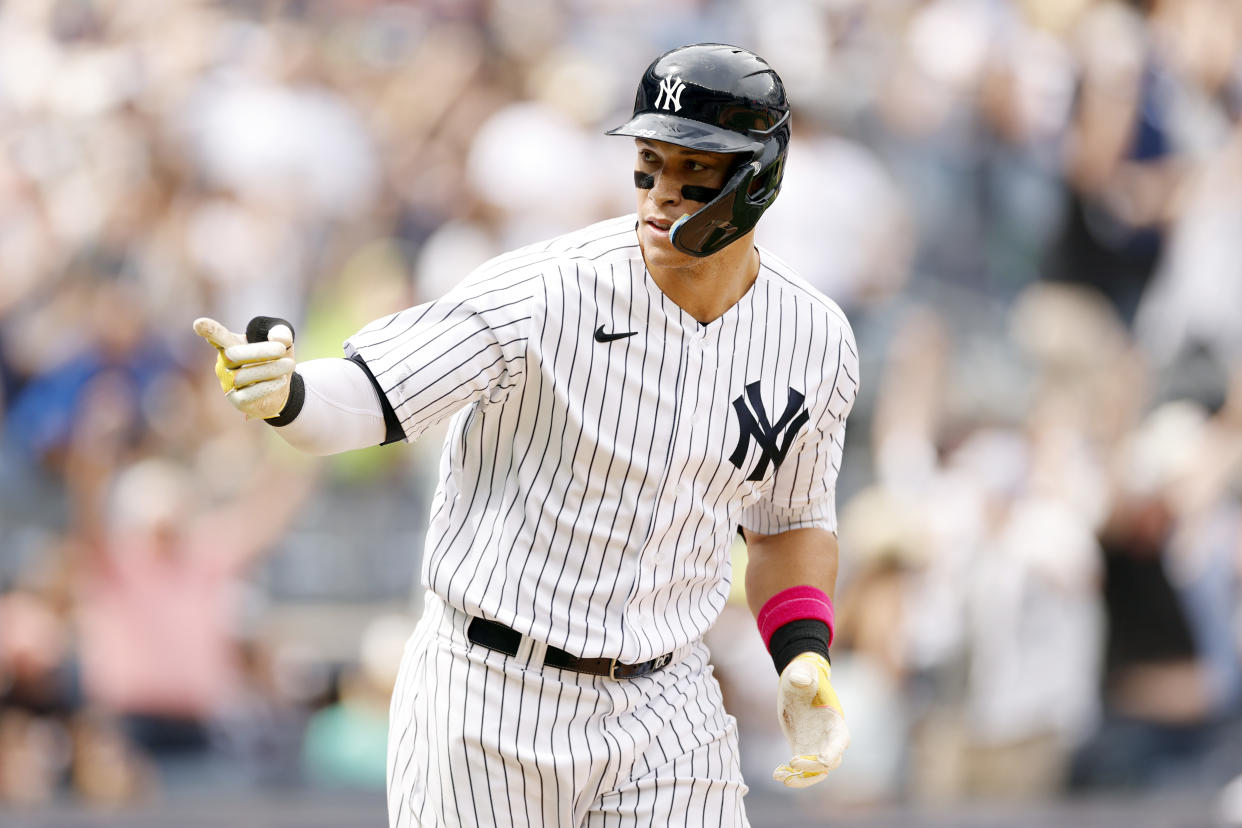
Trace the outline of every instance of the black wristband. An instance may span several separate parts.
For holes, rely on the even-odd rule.
[[[772,633],[768,648],[779,676],[792,660],[804,652],[814,652],[821,655],[830,662],[829,651],[830,632],[827,623],[818,619],[799,619],[787,623],[779,627]]]
[[[295,371],[291,376],[290,381],[289,395],[284,406],[277,416],[263,419],[268,424],[277,427],[285,426],[293,422],[300,412],[305,402],[305,388],[304,381],[301,375]]]

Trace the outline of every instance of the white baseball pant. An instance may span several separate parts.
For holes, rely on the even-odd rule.
[[[428,592],[423,616],[406,647],[391,706],[387,773],[389,826],[748,826],[742,801],[747,789],[741,778],[735,720],[726,711],[702,642],[680,648],[666,668],[638,678],[617,680],[542,666],[546,645],[525,637],[515,657],[470,642],[465,634],[471,618]]]

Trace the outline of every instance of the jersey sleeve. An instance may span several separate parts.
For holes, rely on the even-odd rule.
[[[364,362],[377,387],[392,409],[406,440],[413,441],[427,429],[470,404],[482,401],[500,402],[523,378],[536,276],[515,281],[489,275],[486,265],[441,299],[400,311],[372,322],[344,342],[346,356]]]
[[[842,318],[838,335],[830,338],[826,347],[825,371],[822,392],[811,413],[811,418],[795,442],[795,449],[776,470],[767,494],[744,510],[741,523],[745,529],[762,534],[773,534],[801,528],[821,528],[835,533],[837,528],[835,501],[836,483],[842,460],[846,421],[856,399],[859,387],[859,363],[856,344],[850,326]]]

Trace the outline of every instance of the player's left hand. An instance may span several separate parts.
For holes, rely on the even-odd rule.
[[[792,759],[774,770],[773,778],[787,786],[797,788],[810,786],[823,780],[827,773],[839,766],[850,737],[839,700],[830,682],[831,668],[827,659],[817,653],[807,652],[794,658],[781,673],[778,695],[778,712],[783,730],[792,749]]]

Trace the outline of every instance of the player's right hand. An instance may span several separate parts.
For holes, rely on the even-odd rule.
[[[200,318],[194,322],[193,330],[217,349],[215,371],[227,399],[239,410],[249,417],[266,419],[277,416],[284,407],[289,395],[291,378],[295,367],[292,326],[286,320],[270,317],[256,317],[248,323],[246,335],[233,332],[214,319]]]

